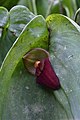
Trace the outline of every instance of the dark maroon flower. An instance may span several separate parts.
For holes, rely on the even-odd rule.
[[[24,56],[23,57],[23,61],[26,68],[28,72],[29,72],[34,75],[36,75],[37,79],[36,77],[36,82],[39,84],[53,89],[56,90],[60,88],[60,83],[58,78],[54,70],[51,65],[51,64],[49,60],[49,53],[45,50],[41,48],[36,48],[30,51]]]
[[[35,65],[36,69],[36,73],[35,73],[37,77],[36,80],[37,83],[39,84],[50,88],[56,90],[60,88],[60,83],[58,78],[54,70],[51,65],[50,60],[49,62],[49,58],[45,58],[44,60],[38,61],[37,61]]]

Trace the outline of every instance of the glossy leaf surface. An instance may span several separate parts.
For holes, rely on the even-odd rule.
[[[5,114],[5,109],[6,105],[8,108],[8,104],[7,104],[6,103],[7,97],[7,95],[9,95],[8,91],[10,88],[12,80],[12,76],[20,60],[21,62],[23,55],[27,52],[32,48],[37,47],[41,47],[45,49],[49,48],[48,47],[48,32],[45,20],[44,19],[42,16],[38,16],[36,17],[31,21],[30,22],[30,23],[26,25],[24,30],[22,32],[19,37],[13,45],[9,51],[1,67],[0,72],[0,119],[6,120],[6,119],[11,119],[9,118],[11,116],[8,116],[8,118],[7,117],[7,111]],[[26,81],[28,78],[26,73],[26,75]],[[19,72],[19,70],[18,72],[17,70],[15,75]],[[11,118],[16,117],[12,115]],[[9,114],[12,114],[11,110]],[[15,119],[18,120],[17,116]],[[17,114],[19,115],[19,110]],[[13,79],[15,80],[15,76]],[[17,100],[15,97],[13,98]],[[21,117],[18,118],[21,119]],[[6,118],[5,116],[6,113]],[[19,80],[18,78],[17,80]],[[23,105],[24,107],[24,104]]]
[[[79,71],[80,65],[80,27],[74,22],[70,19],[64,16],[60,15],[52,15],[48,17],[46,21],[45,20],[42,16],[36,16],[36,18],[33,14],[30,20],[24,25],[26,26],[19,30],[19,26],[21,28],[19,25],[17,20],[13,20],[18,12],[14,13],[16,9],[12,8],[10,12],[11,18],[11,24],[8,29],[12,31],[12,34],[16,29],[15,39],[14,38],[15,43],[10,45],[13,45],[8,48],[8,50],[9,50],[5,59],[0,69],[0,120],[46,120],[65,120],[75,120],[80,118],[79,112],[80,113],[79,107],[80,109],[80,85],[79,87],[80,81],[79,82],[80,74],[80,69]],[[61,85],[61,89],[55,92],[49,89],[41,87],[42,86],[37,85],[35,81],[35,77],[28,73],[24,67],[22,60],[23,55],[31,49],[36,47],[40,47],[48,50],[48,46],[49,48],[50,58],[52,66],[53,66],[56,73],[60,80]],[[21,18],[20,24],[22,24],[24,20],[25,22],[26,20],[26,15],[23,20]],[[4,49],[6,45],[6,49],[7,48],[6,43],[3,49],[2,47],[2,52]],[[14,18],[13,19],[12,12],[14,16]],[[23,17],[26,13],[25,11]],[[12,37],[9,38],[12,40]],[[19,20],[20,20],[18,16],[17,16]],[[46,23],[47,21],[47,25],[46,27]],[[49,33],[48,31],[49,28]]]
[[[50,32],[50,54],[52,63],[55,70],[60,80],[62,88],[63,89],[55,93],[56,96],[60,102],[64,107],[67,112],[68,116],[70,112],[68,114],[68,111],[71,111],[73,118],[76,120],[80,118],[80,28],[75,22],[68,18],[64,16],[60,15],[52,15],[48,17],[47,20],[46,19]],[[69,117],[69,119],[72,119],[70,116]],[[68,103],[65,102],[68,101]],[[65,100],[64,98],[65,95]],[[70,108],[67,107],[69,106]]]
[[[0,31],[0,66],[5,56],[12,45],[21,32],[25,26],[31,19],[35,17],[34,14],[29,11],[28,8],[27,8],[24,6],[19,5],[14,7],[9,11],[11,12],[8,12],[6,8],[2,7],[0,7],[0,28],[1,26]]]

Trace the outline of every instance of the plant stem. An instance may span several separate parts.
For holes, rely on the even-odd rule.
[[[53,4],[54,0],[51,0],[49,4],[49,6],[46,13],[45,17],[47,17],[50,13],[51,8]]]
[[[37,11],[36,4],[35,0],[32,0],[33,12],[36,16],[37,15]]]
[[[77,21],[77,17],[80,11],[80,7],[76,12],[74,18],[75,23]]]
[[[30,0],[26,1],[28,2],[28,4],[30,11],[33,11],[32,6],[32,4]],[[26,4],[27,4],[27,3],[26,2]]]

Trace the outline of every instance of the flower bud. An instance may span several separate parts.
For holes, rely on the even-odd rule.
[[[36,68],[36,73],[35,73],[37,77],[36,80],[37,83],[39,84],[53,89],[56,90],[60,88],[60,83],[58,78],[54,70],[51,65],[50,60],[49,62],[49,58],[45,58],[47,59],[42,60],[39,62],[37,67]],[[43,66],[44,64],[44,68]],[[43,69],[42,70],[42,68],[43,68]]]
[[[49,53],[45,50],[41,48],[36,48],[34,49],[29,52],[23,57],[23,61],[25,66],[28,71],[29,72],[34,75],[36,76],[36,83],[37,83],[39,84],[53,89],[56,90],[60,88],[60,84],[59,79],[56,74],[50,62],[49,57]]]

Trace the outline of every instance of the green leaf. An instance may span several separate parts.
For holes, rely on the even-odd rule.
[[[67,0],[69,1],[63,0],[57,0],[59,1],[54,1],[54,3],[52,7],[51,8],[51,13],[58,13],[59,14],[60,13],[67,16],[71,18],[74,18],[74,14],[77,9],[76,0]],[[72,6],[72,7],[71,8],[71,6]]]
[[[80,119],[80,27],[73,21],[69,18],[62,15],[57,14],[55,15],[50,15],[47,19],[47,24],[50,31],[50,50],[49,48],[50,54],[51,62],[60,80],[61,86],[61,90],[54,92],[54,93],[56,97],[60,103],[64,108],[68,116],[68,119],[73,119],[77,120]],[[72,117],[71,115],[72,113]]]
[[[46,13],[51,2],[48,1],[50,0],[36,0],[36,1],[37,10],[38,14],[44,15],[42,16],[46,17]]]
[[[76,23],[80,25],[80,17],[79,12],[80,14],[80,8],[76,11],[74,19]]]
[[[30,11],[36,15],[37,15],[36,0],[19,0],[18,4],[20,5],[24,5],[27,6]]]
[[[66,11],[66,7],[67,8],[70,14],[71,15],[67,17],[73,18],[74,17],[74,13],[77,9],[76,0],[71,0],[65,1],[67,0],[62,0],[62,3]],[[72,7],[71,8],[71,6],[72,6]]]
[[[10,12],[7,11],[6,8],[2,7],[0,7],[0,28],[1,26],[0,33],[0,49],[1,47],[0,56],[0,66],[6,54],[12,45],[13,43],[19,35],[25,26],[29,21],[35,17],[35,15],[29,11],[27,7],[20,5],[18,5],[14,7],[10,10]]]
[[[10,10],[10,21],[9,30],[12,32],[18,37],[22,30],[29,21],[35,17],[35,15],[29,11],[30,10],[26,7],[21,5],[18,5],[14,7]]]
[[[5,2],[5,0],[1,0],[0,2],[0,6],[3,6],[7,8],[8,10],[18,3],[19,0],[13,0],[15,1],[10,0],[6,0]]]
[[[61,120],[67,118],[65,111],[54,96],[54,94],[49,90],[41,87],[36,84],[35,80],[36,78],[32,76],[28,73],[27,73],[25,68],[24,67],[22,62],[20,62],[17,66],[17,67],[10,81],[10,86],[8,87],[9,89],[7,95],[7,96],[4,107],[3,113],[2,120],[20,120],[38,120],[42,119],[45,120],[59,120],[57,119]],[[56,114],[57,112],[57,116]]]
[[[7,24],[8,18],[8,12],[6,8],[2,7],[0,7],[0,28],[6,27],[4,26]]]
[[[77,8],[80,8],[80,1],[78,0],[76,0]]]
[[[6,106],[8,107],[9,100],[8,102],[7,98],[9,94],[10,96],[9,92],[11,92],[11,90],[9,91],[11,85],[15,85],[12,82],[12,77],[15,81],[15,78],[19,71],[19,70],[22,71],[20,67],[24,65],[19,66],[18,71],[17,69],[16,73],[15,70],[18,64],[21,60],[24,54],[30,50],[31,49],[35,47],[41,47],[45,49],[49,48],[48,47],[48,31],[46,25],[46,23],[43,17],[42,16],[38,16],[33,19],[27,24],[22,32],[11,48],[7,54],[7,55],[1,67],[0,72],[0,119],[7,120],[5,119],[9,120],[10,118],[11,117],[11,119],[19,120],[24,118],[23,117],[19,117],[17,116],[15,119],[15,115],[12,115],[13,114],[12,111],[14,110],[10,111],[9,110],[9,114],[6,112],[4,111],[7,110]],[[23,82],[22,84],[26,85],[24,83],[25,82],[27,82],[24,80],[28,80],[29,80],[27,74],[26,75],[26,79],[22,78],[21,76],[21,79]],[[15,76],[13,78],[12,75],[15,71]],[[16,99],[16,95],[14,92],[15,96],[14,99],[17,100],[19,99]],[[20,113],[19,109],[17,112],[18,112],[17,114],[19,115],[20,114],[19,111]],[[27,97],[27,96],[23,96],[25,100]],[[21,80],[17,79],[16,80],[19,80],[19,81],[16,82],[19,82]],[[21,99],[20,97],[20,103],[21,101],[22,97]],[[18,103],[18,101],[16,102],[15,100],[15,103]],[[22,115],[24,116],[24,111]],[[9,116],[10,113],[12,116]],[[12,97],[9,99],[13,99]],[[25,105],[21,103],[23,106]],[[23,76],[25,76],[24,73]],[[32,82],[34,80],[30,81]],[[22,92],[19,93],[22,94]],[[8,109],[11,110],[11,109],[12,108]],[[25,87],[24,89],[26,90]],[[24,104],[24,99],[23,102]],[[32,79],[32,77],[30,78]],[[23,81],[22,79],[23,79],[24,79]],[[26,109],[25,107],[24,109]],[[8,119],[7,117],[8,115]],[[25,117],[24,119],[26,119]],[[16,83],[15,84],[16,86]],[[34,86],[33,87],[34,89]],[[17,111],[17,108],[16,109]]]
[[[80,113],[79,107],[80,109],[80,93],[79,95],[80,85],[79,79],[80,73],[79,66],[80,57],[79,53],[80,49],[80,43],[79,45],[80,37],[80,28],[75,22],[68,18],[64,16],[60,15],[52,15],[47,18],[47,27],[45,21],[43,17],[41,16],[33,16],[32,20],[30,20],[27,25],[27,23],[25,23],[26,26],[19,31],[19,27],[21,28],[16,20],[13,21],[13,17],[11,14],[11,25],[8,26],[9,22],[5,28],[8,27],[8,32],[13,33],[15,32],[14,36],[18,37],[8,52],[2,65],[0,69],[0,120],[42,120],[60,120],[64,119],[69,120],[75,120],[80,118],[79,112]],[[48,44],[51,44],[49,46],[50,57],[52,65],[54,68],[60,80],[61,85],[61,89],[57,91],[53,92],[53,91],[36,85],[35,81],[35,77],[28,73],[24,67],[22,60],[23,55],[31,49],[33,48],[40,47],[46,49],[48,49]],[[14,18],[16,18],[14,12],[16,8],[10,11],[14,16]],[[23,20],[21,18],[20,24],[22,24]],[[6,47],[6,43],[5,41],[5,45],[2,50]],[[26,21],[26,17],[23,17],[25,20]],[[49,43],[48,43],[48,38],[50,40]],[[50,34],[48,33],[48,28],[49,30]],[[19,21],[19,16],[18,19]]]

